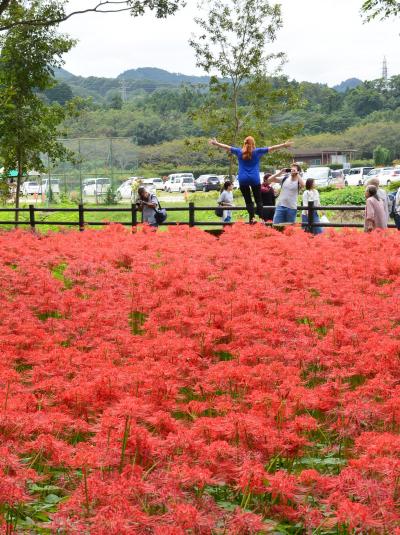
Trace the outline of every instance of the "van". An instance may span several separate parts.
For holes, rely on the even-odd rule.
[[[170,192],[189,192],[187,191],[196,192],[196,187],[194,177],[192,173],[179,173],[177,174],[172,174],[168,176],[168,180],[165,184],[165,191]]]
[[[84,180],[83,181],[83,194],[86,196],[91,196],[104,195],[111,186],[111,178],[89,178]]]
[[[362,186],[367,176],[374,167],[358,167],[356,168],[351,168],[348,173],[345,177],[345,186]]]
[[[60,180],[51,178],[50,180],[51,190],[53,194],[60,194]],[[40,186],[39,191],[40,194],[48,194],[49,190],[49,179],[43,179]]]

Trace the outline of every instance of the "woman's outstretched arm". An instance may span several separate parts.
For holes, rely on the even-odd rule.
[[[293,143],[292,141],[287,141],[284,143],[272,146],[269,147],[269,152],[273,152],[281,149],[290,147],[294,144]]]
[[[209,140],[209,144],[213,146],[215,146],[224,150],[229,151],[231,150],[231,146],[219,142],[214,138]]]

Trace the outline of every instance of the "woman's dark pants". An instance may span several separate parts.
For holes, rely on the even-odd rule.
[[[241,185],[240,189],[245,201],[247,211],[248,211],[250,219],[251,220],[253,219],[256,213],[262,218],[262,207],[261,188],[261,184],[257,185]],[[256,212],[255,212],[254,205],[251,193],[252,191],[254,199],[256,206]]]

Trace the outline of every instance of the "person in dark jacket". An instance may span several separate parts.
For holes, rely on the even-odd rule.
[[[272,176],[271,173],[265,173],[263,178],[263,182],[261,185],[261,195],[263,208],[262,217],[264,221],[272,221],[274,214],[274,208],[264,208],[267,206],[275,206],[275,191],[272,186],[268,183],[268,179]]]

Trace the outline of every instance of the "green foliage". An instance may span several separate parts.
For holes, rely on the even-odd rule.
[[[74,96],[72,91],[70,87],[67,83],[63,82],[59,82],[52,87],[51,87],[44,92],[44,94],[50,103],[55,102],[63,106],[68,102],[72,100]]]
[[[41,153],[47,153],[52,160],[68,158],[68,152],[62,144],[57,141],[58,127],[67,115],[67,111],[57,103],[47,105],[36,92],[48,90],[54,86],[53,69],[62,64],[62,55],[70,50],[74,43],[71,39],[58,34],[54,28],[26,25],[13,28],[1,37],[0,72],[0,84],[2,88],[0,95],[0,153],[6,172],[12,169],[18,169],[16,200],[16,205],[19,205],[19,190],[22,177],[31,169],[41,171],[45,170],[41,157]],[[26,8],[16,3],[12,3],[9,9],[9,17],[39,17],[45,14],[48,6],[39,2],[32,2],[31,6]]]
[[[68,0],[48,0],[45,4],[43,1],[43,10],[33,13],[30,11],[19,10],[16,14],[13,8],[24,6],[29,8],[39,4],[42,0],[32,0],[28,1],[18,0],[2,0],[0,3],[0,31],[2,31],[29,25],[48,28],[68,19],[74,15],[90,12],[110,13],[124,11],[129,11],[131,15],[135,17],[144,15],[148,11],[153,12],[154,16],[158,18],[164,18],[175,13],[185,3],[180,0],[128,0],[104,2],[98,2],[94,0],[85,6],[86,10],[78,10],[74,11],[67,9],[69,3]],[[106,4],[108,8],[105,12],[103,8]]]
[[[392,159],[392,154],[390,150],[380,145],[379,145],[374,149],[373,154],[374,161],[376,166],[388,165],[391,163]]]
[[[365,0],[362,6],[362,10],[366,16],[367,20],[371,20],[375,18],[385,19],[392,16],[398,16],[400,13],[400,3],[396,0]]]
[[[400,156],[399,122],[383,122],[364,124],[352,127],[340,134],[331,134],[325,133],[316,135],[297,138],[295,147],[302,150],[314,149],[317,148],[322,150],[334,147],[338,149],[348,149],[350,148],[358,150],[361,158],[370,158],[377,145],[381,144],[391,151],[394,157]]]
[[[118,204],[118,201],[117,201],[115,189],[113,187],[109,187],[106,192],[103,199],[103,203],[106,205],[114,205]]]
[[[145,332],[143,328],[142,328],[145,322],[146,322],[147,316],[145,313],[138,311],[132,311],[129,315],[129,321],[131,329],[132,334],[137,335],[141,335]]]
[[[394,181],[389,184],[386,189],[390,192],[393,191],[397,191],[400,186],[400,181]]]
[[[207,134],[220,137],[227,143],[235,145],[246,135],[252,135],[262,143],[268,138],[269,142],[289,137],[293,132],[293,124],[280,125],[278,130],[273,129],[272,120],[275,115],[299,103],[298,91],[285,80],[277,88],[267,74],[267,67],[272,59],[282,62],[283,54],[266,54],[266,43],[275,40],[277,31],[282,25],[280,5],[260,0],[226,0],[214,2],[207,6],[208,11],[201,17],[195,18],[200,34],[189,42],[196,53],[197,65],[209,73],[217,73],[219,77],[211,76],[207,97],[204,103],[193,115]]]
[[[325,206],[332,205],[365,205],[365,197],[364,188],[360,187],[348,187],[343,189],[336,189],[331,191],[325,192],[321,192],[320,199],[321,197],[321,205]]]

